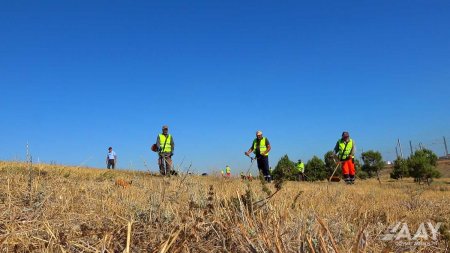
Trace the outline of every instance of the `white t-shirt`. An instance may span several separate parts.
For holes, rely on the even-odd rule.
[[[107,157],[108,155],[108,159],[111,159],[109,160],[114,159],[115,159],[116,153],[113,151],[109,152],[108,151]]]

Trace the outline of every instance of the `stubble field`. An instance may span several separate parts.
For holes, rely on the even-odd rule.
[[[411,179],[393,182],[384,178],[381,185],[375,180],[357,181],[355,185],[349,186],[339,183],[327,183],[285,182],[281,185],[270,184],[264,185],[259,181],[245,182],[237,178],[228,180],[222,178],[187,175],[165,178],[142,172],[125,171],[45,165],[32,166],[31,178],[29,169],[25,163],[0,162],[0,252],[329,252],[445,252],[449,250],[450,194],[450,179],[437,180],[430,186],[414,184]],[[399,223],[407,226],[412,237],[420,230],[423,239],[382,240],[389,232],[388,227]],[[434,226],[440,225],[438,237],[433,239],[427,222]],[[115,185],[116,179],[132,180],[132,184],[125,188]],[[423,230],[418,228],[425,222],[425,233],[430,237],[424,238]],[[405,235],[404,229],[400,234]]]

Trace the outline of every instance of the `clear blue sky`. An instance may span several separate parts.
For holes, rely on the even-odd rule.
[[[243,154],[249,147],[257,130],[261,129],[272,144],[270,162],[273,167],[282,155],[288,154],[292,160],[300,158],[306,161],[314,155],[321,156],[332,147],[345,129],[357,143],[358,152],[371,149],[380,150],[387,160],[394,159],[397,137],[402,141],[404,153],[409,153],[408,141],[412,140],[415,147],[420,141],[440,155],[444,153],[442,136],[450,137],[450,28],[450,1],[256,1],[252,2],[230,1],[20,1],[0,1],[0,160],[24,159],[26,142],[30,143],[34,160],[53,161],[64,164],[103,167],[108,146],[112,146],[119,155],[119,168],[144,169],[143,160],[156,172],[156,156],[149,149],[164,123],[168,125],[176,143],[174,162],[185,168],[191,163],[197,172],[211,171],[229,165],[236,170],[247,170],[250,161]]]

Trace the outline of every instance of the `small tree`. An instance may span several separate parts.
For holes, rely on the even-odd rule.
[[[441,176],[440,172],[436,168],[437,160],[437,156],[432,151],[427,149],[417,150],[408,160],[408,165],[410,169],[409,172],[410,176],[414,177],[415,181],[420,183],[423,180],[430,184],[433,178],[438,178]]]
[[[325,164],[321,159],[316,156],[315,156],[310,160],[309,160],[305,166],[305,170],[307,174],[307,177],[308,181],[314,181],[323,180],[327,178],[328,173]]]
[[[281,180],[279,179],[288,180],[295,180],[296,178],[296,174],[295,163],[291,161],[287,155],[284,155],[278,162],[275,168],[272,173],[275,180]]]
[[[370,150],[366,152],[363,152],[361,157],[362,157],[363,162],[362,169],[364,171],[368,174],[368,177],[372,177],[376,175],[378,180],[381,182],[380,180],[379,173],[385,166],[385,162],[383,161],[381,153],[377,151]]]
[[[408,161],[405,159],[399,157],[394,161],[393,170],[390,174],[390,177],[393,179],[403,179],[403,177],[407,177],[409,176]]]

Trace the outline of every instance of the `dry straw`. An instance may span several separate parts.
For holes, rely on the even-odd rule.
[[[340,183],[327,183],[285,182],[281,185],[269,184],[263,185],[257,181],[249,182],[238,179],[224,180],[218,177],[205,177],[190,175],[164,178],[144,172],[126,171],[108,171],[96,169],[76,168],[53,165],[32,166],[33,179],[29,188],[30,170],[26,163],[0,162],[0,177],[4,183],[0,185],[0,247],[3,252],[327,252],[380,252],[384,250],[399,251],[444,252],[449,245],[447,232],[450,216],[450,187],[443,179],[430,186],[418,185],[410,181],[390,181],[385,177],[381,186],[376,180],[360,181],[351,186]],[[423,222],[441,222],[446,226],[435,245],[404,248],[379,239],[389,226],[401,221],[408,224],[412,232]],[[133,183],[124,188],[115,186],[116,179],[132,179]]]

